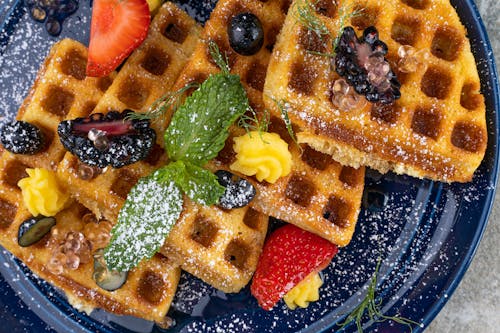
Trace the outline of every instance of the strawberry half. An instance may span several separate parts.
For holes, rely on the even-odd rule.
[[[284,295],[307,276],[314,271],[318,272],[327,266],[338,251],[337,246],[316,235],[292,225],[285,225],[272,233],[265,244],[256,269],[251,286],[251,293],[257,299],[260,306],[266,310],[271,310]]]
[[[147,35],[150,22],[150,14],[148,4],[146,0],[94,0],[92,15],[88,59],[86,72],[87,76],[101,77],[109,74],[135,49],[143,42]]]

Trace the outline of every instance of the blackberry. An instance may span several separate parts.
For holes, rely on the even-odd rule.
[[[45,141],[42,133],[40,129],[34,125],[30,123],[22,121],[13,121],[13,122],[5,124],[1,130],[0,135],[0,141],[6,150],[16,154],[34,154],[42,150],[45,145]]]
[[[230,46],[232,47],[235,52],[246,56],[255,54],[262,48],[264,41],[264,33],[262,25],[258,17],[251,13],[240,13],[232,18],[227,28]]]
[[[224,209],[229,209],[240,208],[248,205],[255,195],[256,191],[252,184],[246,180],[239,177],[235,175],[228,171],[223,170],[219,170],[214,173],[218,178],[218,183],[226,188],[224,195],[219,199],[219,206]]]
[[[339,38],[335,50],[336,55],[333,62],[336,72],[348,82],[355,90],[359,94],[364,95],[367,100],[371,102],[379,102],[385,104],[389,104],[400,97],[400,84],[395,74],[390,67],[389,63],[385,57],[388,51],[387,45],[379,39],[378,30],[372,26],[365,29],[362,38],[358,38],[352,27],[345,27],[341,36]]]
[[[119,168],[134,163],[147,157],[151,151],[156,139],[156,133],[150,126],[149,120],[130,120],[125,118],[130,114],[134,112],[130,110],[126,110],[121,113],[112,111],[104,115],[100,113],[93,114],[86,118],[79,118],[72,120],[62,121],[58,127],[58,132],[61,142],[66,149],[78,157],[80,161],[88,165],[103,168],[109,165],[115,168]]]

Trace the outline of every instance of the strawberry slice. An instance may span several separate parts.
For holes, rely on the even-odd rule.
[[[312,272],[318,272],[327,266],[338,251],[337,246],[316,235],[292,225],[285,225],[272,233],[264,246],[251,286],[251,293],[257,299],[260,306],[266,310],[271,310],[284,295]]]
[[[150,22],[150,14],[148,4],[146,0],[94,0],[92,14],[88,60],[86,72],[87,76],[103,77],[109,74],[135,49],[143,42],[147,35]]]

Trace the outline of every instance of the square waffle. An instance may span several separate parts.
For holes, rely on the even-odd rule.
[[[323,237],[343,247],[348,244],[352,236],[359,211],[364,182],[364,168],[342,167],[328,155],[318,152],[305,143],[300,147],[292,141],[280,115],[271,116],[269,131],[277,133],[289,143],[289,149],[293,157],[292,173],[273,184],[257,182],[254,177],[239,175],[251,181],[258,193],[250,204],[253,209],[261,213],[279,218]],[[219,1],[204,29],[203,38],[176,84],[177,89],[191,82],[201,83],[211,74],[220,71],[210,56],[208,41],[214,41],[226,56],[232,73],[240,75],[251,105],[257,112],[262,113],[264,109],[263,90],[268,65],[277,35],[284,21],[290,1],[271,0],[266,2],[237,0]],[[227,32],[227,24],[233,16],[245,12],[250,12],[257,16],[261,22],[264,30],[264,45],[259,52],[251,56],[241,56],[230,48]],[[212,170],[224,169],[228,170],[235,157],[232,138],[246,133],[243,129],[234,127],[225,147],[209,165]]]
[[[198,40],[201,29],[189,15],[172,3],[167,2],[159,10],[153,19],[147,37],[140,47],[132,53],[123,65],[110,87],[94,108],[92,113],[106,113],[110,111],[121,111],[129,109],[139,112],[146,112],[152,103],[168,92],[190,56]],[[157,134],[157,142],[153,148],[151,153],[147,159],[119,169],[109,167],[103,170],[93,169],[83,165],[75,156],[68,152],[58,168],[58,176],[67,186],[72,196],[99,217],[103,216],[112,221],[116,221],[119,212],[128,194],[139,178],[148,175],[166,162],[163,146],[163,133],[165,129],[165,122],[160,120],[151,124]],[[83,177],[79,172],[88,173]]]
[[[185,198],[186,203],[181,220],[172,232],[168,243],[190,244],[190,247],[169,252],[169,258],[174,258],[179,263],[185,263],[183,267],[215,287],[227,292],[237,292],[248,283],[256,267],[267,229],[267,219],[259,214],[246,214],[249,208],[225,212],[216,207],[201,207],[191,203]],[[144,113],[154,101],[170,91],[176,79],[193,51],[201,33],[201,28],[184,12],[171,3],[165,3],[153,20],[147,39],[127,60],[109,88],[99,102],[93,112],[105,113],[112,110],[121,111],[128,108]],[[99,217],[104,217],[111,221],[116,221],[120,210],[124,203],[128,194],[139,178],[147,175],[157,168],[165,164],[166,158],[163,148],[163,133],[165,129],[166,119],[152,123],[157,135],[157,143],[148,159],[119,169],[109,167],[102,171],[90,168],[84,165],[72,154],[68,152],[58,168],[58,175],[75,198]],[[214,244],[200,238],[206,237],[198,223],[201,219],[210,224],[214,238]],[[230,231],[234,238],[222,237],[229,232],[225,226],[230,223],[235,228]],[[196,269],[200,264],[199,259],[208,260],[198,275]],[[210,257],[211,252],[204,253],[206,247],[217,254]],[[81,176],[90,170],[92,177]],[[243,244],[240,249],[235,249],[235,244]],[[218,259],[213,268],[208,265]]]
[[[264,90],[268,106],[275,115],[280,113],[274,106],[272,99],[285,100],[289,105],[288,112],[292,122],[300,128],[299,141],[331,155],[341,163],[355,167],[365,165],[383,172],[391,171],[447,182],[465,182],[471,180],[484,155],[487,141],[484,98],[479,92],[480,86],[476,65],[466,35],[466,31],[448,0],[411,1],[407,0],[368,1],[350,0],[338,1],[342,8],[362,11],[360,15],[347,19],[346,26],[353,26],[359,37],[365,28],[373,25],[378,29],[380,39],[387,44],[389,51],[386,57],[402,85],[400,99],[389,105],[367,103],[365,107],[349,111],[339,110],[331,103],[332,83],[338,76],[331,67],[331,59],[313,52],[332,53],[332,39],[326,36],[320,37],[298,22],[297,6],[305,2],[297,0],[292,7],[276,46],[269,67]],[[329,10],[320,0],[313,15],[324,24],[334,39],[340,30],[340,14],[334,3]],[[427,54],[426,59],[414,72],[404,73],[397,67],[401,60],[397,50],[403,45],[411,45],[418,54]]]
[[[112,82],[114,74],[101,78],[93,78],[85,76],[87,53],[85,46],[73,40],[64,39],[51,48],[50,52],[40,70],[34,84],[19,110],[16,119],[32,123],[41,129],[45,140],[45,149],[35,155],[18,156],[19,161],[29,166],[34,165],[48,169],[55,170],[65,151],[63,147],[59,142],[57,134],[57,129],[59,122],[65,119],[70,119],[87,115],[94,107]]]
[[[56,225],[42,240],[28,247],[18,246],[18,231],[21,224],[32,216],[24,206],[20,189],[17,185],[18,181],[27,176],[26,168],[43,168],[52,169],[63,158],[64,150],[55,134],[59,120],[85,115],[79,108],[90,103],[95,105],[105,87],[101,86],[103,79],[85,78],[85,72],[87,52],[84,46],[77,42],[69,40],[64,40],[54,45],[38,76],[34,85],[19,112],[18,118],[41,126],[46,136],[46,149],[38,154],[26,156],[14,154],[4,151],[0,158],[0,227],[1,231],[0,244],[20,259],[37,275],[64,291],[70,302],[80,309],[88,311],[98,307],[114,313],[132,315],[155,321],[162,322],[174,295],[180,275],[179,266],[159,255],[128,273],[127,282],[118,290],[110,292],[98,287],[92,277],[94,270],[90,251],[88,255],[89,261],[81,262],[76,269],[66,269],[56,272],[48,268],[52,257],[68,233],[82,233],[86,240],[90,241],[92,232],[104,227],[106,223],[90,222],[85,218],[90,212],[75,201],[71,201],[66,208],[56,215]],[[64,102],[59,109],[54,101],[46,101],[50,97],[59,102],[69,100],[71,95],[71,103]],[[107,77],[105,84],[109,85],[112,79]],[[105,234],[109,236],[109,230],[103,230]],[[64,92],[64,98],[59,96]]]

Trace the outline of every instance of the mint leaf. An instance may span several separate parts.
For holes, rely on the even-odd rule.
[[[218,203],[219,199],[225,192],[225,188],[219,184],[216,176],[209,171],[201,167],[192,164],[188,162],[177,161],[170,164],[169,166],[176,166],[176,175],[175,182],[189,198],[198,203],[206,206]]]
[[[225,141],[229,135],[228,129],[249,107],[248,100],[244,89],[241,84],[239,76],[225,73],[218,73],[209,77],[185,102],[175,113],[168,128],[165,133],[165,145],[169,158],[174,161],[180,160],[201,166],[217,156],[218,152],[224,147]]]
[[[174,181],[175,171],[166,166],[147,177],[140,179],[128,195],[127,199],[118,216],[118,222],[111,231],[112,236],[109,245],[105,248],[104,257],[110,270],[127,271],[136,266],[144,258],[150,259],[163,244],[168,234],[180,215],[183,207],[183,197],[181,191]]]

